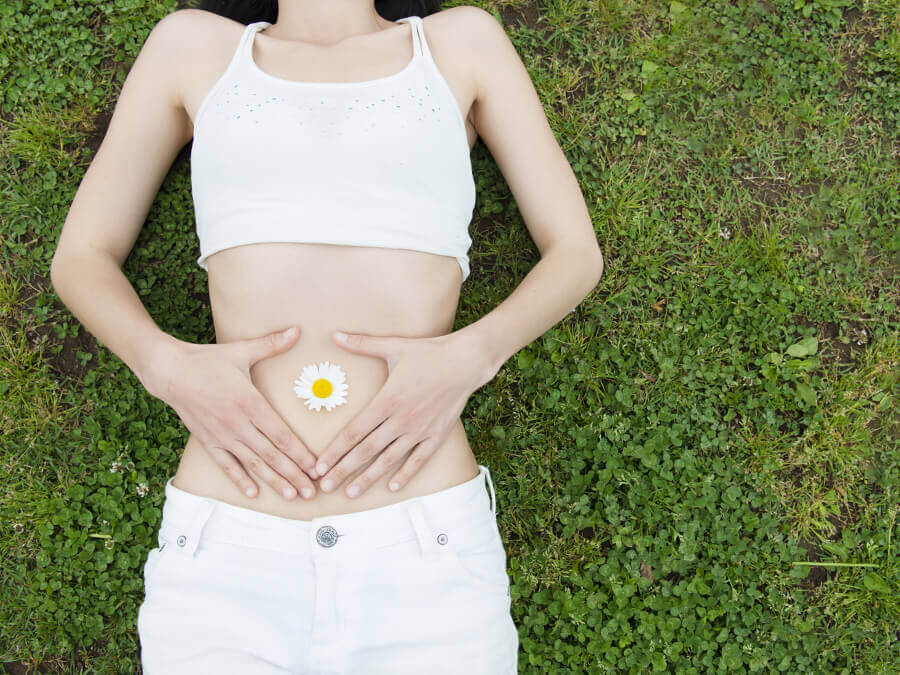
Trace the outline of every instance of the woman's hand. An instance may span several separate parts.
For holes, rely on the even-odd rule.
[[[319,455],[316,470],[323,478],[319,485],[324,492],[330,492],[373,457],[379,456],[367,469],[353,480],[346,492],[350,498],[360,495],[412,450],[411,455],[392,479],[389,487],[395,491],[403,487],[443,443],[472,393],[492,378],[496,371],[491,372],[477,347],[457,334],[423,338],[381,337],[352,334],[341,340],[337,332],[334,339],[339,346],[353,352],[382,358],[387,362],[389,374],[387,380],[374,398]]]
[[[285,351],[295,343],[300,329],[294,326],[291,334],[273,333],[257,338],[223,344],[201,345],[180,341],[168,344],[153,356],[153,363],[139,378],[147,391],[173,408],[182,421],[229,477],[251,498],[259,489],[243,467],[250,468],[287,499],[293,499],[299,490],[308,500],[316,491],[310,477],[317,478],[314,468],[316,458],[251,383],[250,366],[262,359]]]

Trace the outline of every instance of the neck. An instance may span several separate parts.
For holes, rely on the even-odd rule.
[[[394,24],[381,18],[374,8],[374,0],[279,0],[277,22],[264,30],[267,35],[289,41],[300,41],[325,46],[334,45],[352,37],[374,33],[390,27]]]

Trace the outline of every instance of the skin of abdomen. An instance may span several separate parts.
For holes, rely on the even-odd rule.
[[[332,338],[333,331],[408,338],[438,336],[451,332],[459,297],[461,270],[454,257],[401,249],[276,242],[242,245],[220,251],[207,258],[210,300],[218,345],[253,338],[297,325],[302,333],[289,350],[255,363],[250,369],[251,382],[315,456],[374,399],[389,375],[384,359],[341,349]],[[257,497],[246,497],[191,433],[172,484],[180,489],[266,513],[300,520],[373,508],[444,489],[474,477],[479,472],[461,420],[457,419],[446,440],[409,482],[396,493],[387,489],[388,478],[403,464],[397,464],[355,499],[344,493],[353,476],[329,493],[322,492],[317,485],[315,498],[286,500],[249,468],[245,467],[260,488]],[[325,361],[339,365],[346,375],[347,402],[332,409],[310,410],[292,388],[306,365]]]

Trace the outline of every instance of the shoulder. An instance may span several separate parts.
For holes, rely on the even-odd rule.
[[[185,102],[194,98],[198,87],[221,71],[235,49],[246,26],[229,18],[208,11],[185,7],[169,13],[155,25],[145,43],[144,50],[153,50],[155,62],[168,73],[168,84],[174,102],[186,109]]]
[[[498,24],[497,19],[489,12],[479,7],[472,5],[460,5],[441,10],[428,15],[422,19],[426,22],[434,19],[458,22],[471,26],[476,25],[487,25],[491,23]]]
[[[490,83],[484,80],[484,72],[496,67],[515,52],[500,21],[491,13],[478,7],[469,5],[458,5],[423,17],[423,24],[431,51],[440,62],[442,70],[455,74],[459,81],[465,82],[466,96],[472,102],[478,100],[481,92],[490,88]]]
[[[152,40],[156,43],[158,49],[168,54],[171,60],[179,62],[182,67],[187,63],[194,63],[220,48],[235,47],[246,25],[228,18],[205,10],[185,8],[171,12],[158,21],[147,38],[148,42]]]
[[[245,26],[241,23],[209,11],[191,8],[182,8],[168,14],[158,21],[153,30],[170,38],[179,38],[183,44],[189,45],[210,34],[231,30],[240,32]]]
[[[427,27],[431,21],[443,31],[451,33],[454,39],[472,45],[483,44],[485,40],[489,43],[505,39],[506,33],[500,21],[491,13],[479,7],[468,5],[459,5],[428,15],[423,21]]]
[[[158,22],[151,33],[159,36],[158,41],[165,45],[173,59],[191,59],[191,61],[181,61],[182,65],[187,62],[193,62],[219,47],[235,46],[246,26],[229,18],[205,10],[190,8],[183,8],[170,13]]]
[[[439,39],[446,39],[469,46],[479,44],[486,40],[495,41],[505,37],[505,32],[500,22],[489,12],[479,7],[468,5],[460,5],[433,13],[423,18],[423,25]]]
[[[520,62],[518,55],[502,23],[491,13],[479,7],[468,5],[459,5],[435,13],[426,17],[423,21],[430,36],[434,36],[435,40],[447,44],[446,48],[467,64],[473,84],[478,91],[483,91],[486,83],[480,80],[484,73],[494,69],[508,69],[511,63]]]

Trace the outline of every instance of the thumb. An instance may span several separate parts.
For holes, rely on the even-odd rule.
[[[394,341],[393,337],[380,337],[361,334],[345,333],[336,331],[333,335],[337,344],[343,348],[353,352],[376,356],[387,359]]]
[[[283,352],[294,344],[300,332],[298,326],[293,326],[284,331],[270,333],[259,337],[242,341],[244,355],[250,365],[261,359]]]

